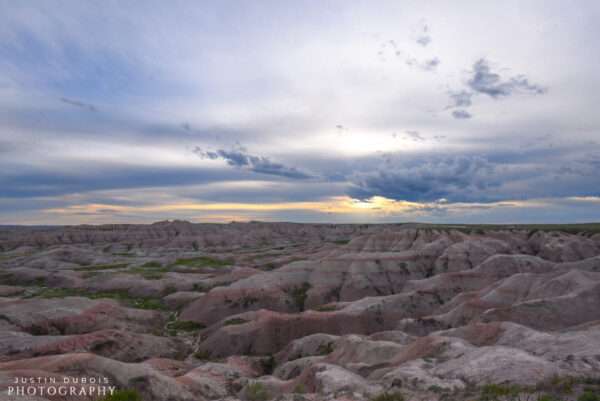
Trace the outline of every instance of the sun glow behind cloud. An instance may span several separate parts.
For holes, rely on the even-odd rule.
[[[442,201],[427,203],[400,201],[377,196],[363,200],[342,196],[319,201],[307,202],[256,203],[212,203],[206,202],[184,203],[168,203],[163,202],[141,206],[127,206],[95,203],[85,204],[77,204],[64,208],[54,208],[43,210],[45,214],[64,216],[68,218],[86,216],[92,217],[92,221],[101,222],[106,218],[110,218],[114,215],[138,216],[149,215],[171,216],[183,214],[198,222],[214,222],[247,221],[255,219],[263,213],[278,212],[283,213],[292,211],[313,213],[317,220],[319,215],[325,216],[323,220],[327,220],[326,215],[354,216],[353,221],[373,221],[382,218],[398,216],[417,218],[434,210],[446,213],[459,213],[465,210],[508,208],[532,208],[541,207],[548,204],[542,200],[530,201],[507,201],[483,204],[463,203],[449,203]]]

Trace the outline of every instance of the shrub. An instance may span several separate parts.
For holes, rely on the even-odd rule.
[[[203,329],[206,327],[204,324],[197,322],[186,320],[177,320],[167,324],[167,329],[171,330],[182,331],[195,331]]]
[[[233,319],[226,320],[223,324],[224,326],[237,325],[243,324],[248,322],[249,321],[241,318],[231,318]]]
[[[319,312],[325,312],[336,311],[337,309],[338,308],[334,305],[322,305],[318,307],[315,310]]]
[[[561,401],[560,399],[553,395],[548,394],[544,394],[539,397],[538,397],[537,401]]]
[[[211,357],[210,352],[202,350],[198,350],[200,351],[197,351],[192,355],[196,358],[202,360],[209,360]]]
[[[600,396],[598,393],[590,391],[585,391],[583,394],[578,397],[577,401],[600,401]]]
[[[482,387],[481,390],[480,401],[492,401],[497,400],[503,397],[510,398],[515,398],[522,390],[519,386],[513,385],[487,384]]]
[[[334,350],[333,343],[331,342],[327,342],[329,343],[323,343],[318,346],[317,351],[318,354],[323,356],[332,353]]]
[[[123,390],[115,390],[112,394],[108,395],[99,401],[142,401],[141,397],[137,391],[129,389]]]
[[[266,388],[263,384],[258,382],[248,384],[246,391],[246,396],[249,401],[267,401],[270,397],[268,392]]]
[[[302,394],[306,393],[306,389],[304,385],[301,383],[300,383],[296,385],[293,390],[293,393]]]
[[[404,397],[401,393],[397,392],[394,392],[390,393],[387,392],[380,394],[371,399],[370,401],[404,401]]]
[[[297,310],[301,312],[305,310],[305,302],[307,298],[307,293],[311,286],[309,282],[304,282],[301,286],[297,287],[293,287],[289,292],[292,299]]]
[[[430,385],[428,388],[429,391],[436,393],[440,393],[444,391],[444,390],[441,386],[437,385]]]
[[[276,362],[274,357],[272,356],[274,355],[269,355],[268,357],[261,359],[260,363],[264,374],[267,375],[271,375],[273,372],[276,366]]]

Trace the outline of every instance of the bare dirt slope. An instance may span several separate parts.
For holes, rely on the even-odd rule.
[[[600,381],[600,235],[591,227],[489,227],[405,225],[311,225],[284,223],[235,223],[224,225],[196,224],[178,221],[141,225],[50,227],[0,227],[0,400],[11,400],[7,389],[16,376],[59,377],[74,375],[107,376],[118,388],[136,390],[144,401],[231,399],[258,401],[273,398],[295,400],[367,400],[402,393],[406,399],[471,399],[512,396],[510,391],[537,398],[549,393],[561,399],[577,399],[583,391],[593,392]],[[68,400],[51,396],[35,400]]]

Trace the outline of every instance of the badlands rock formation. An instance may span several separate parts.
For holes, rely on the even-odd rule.
[[[70,377],[105,377],[116,389],[137,391],[144,401],[233,400],[367,400],[402,394],[406,400],[489,399],[490,390],[508,398],[507,389],[537,399],[549,394],[562,399],[577,399],[583,391],[594,392],[600,381],[600,237],[594,226],[566,227],[487,227],[404,225],[311,225],[255,222],[208,225],[177,221],[142,225],[50,227],[0,227],[0,400],[102,400],[97,394],[74,397],[38,393],[28,398],[11,393],[15,378],[30,377],[63,380]]]

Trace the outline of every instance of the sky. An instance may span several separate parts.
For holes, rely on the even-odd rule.
[[[548,223],[600,221],[600,1],[451,1],[244,1],[66,1],[0,0],[0,224],[68,224],[147,223],[168,219],[183,219],[195,222],[272,221],[355,223],[411,222],[458,223]]]

